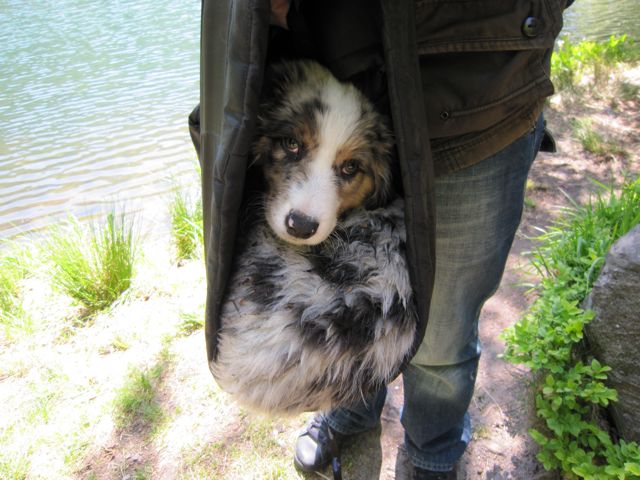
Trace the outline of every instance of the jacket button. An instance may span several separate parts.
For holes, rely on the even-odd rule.
[[[448,111],[445,110],[440,113],[440,117],[442,120],[446,120],[448,119],[450,115]]]
[[[532,38],[537,36],[540,32],[540,23],[537,17],[530,16],[525,19],[522,26],[522,31],[525,36]]]

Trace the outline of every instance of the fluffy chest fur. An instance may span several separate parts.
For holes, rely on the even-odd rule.
[[[415,335],[416,317],[404,255],[405,234],[401,199],[387,207],[369,211],[362,209],[352,213],[328,240],[315,247],[295,248],[276,238],[266,223],[259,224],[252,231],[237,259],[228,296],[223,309],[217,361],[210,366],[220,386],[234,395],[239,402],[252,409],[274,414],[291,414],[349,404],[389,382],[409,352]]]

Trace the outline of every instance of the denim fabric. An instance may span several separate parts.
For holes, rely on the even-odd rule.
[[[401,420],[405,430],[405,445],[412,463],[417,467],[438,471],[450,471],[462,455],[470,439],[471,427],[467,411],[473,392],[481,348],[478,336],[478,320],[482,306],[499,286],[511,245],[521,218],[527,175],[542,140],[543,122],[542,116],[532,130],[495,155],[471,167],[436,179],[435,183],[436,205],[436,260],[435,283],[426,333],[423,342],[411,363],[403,372],[404,390],[404,405]],[[378,425],[386,393],[383,389],[375,398],[349,409],[336,409],[327,414],[330,427],[343,434],[356,434]]]

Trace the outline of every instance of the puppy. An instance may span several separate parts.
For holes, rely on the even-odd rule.
[[[389,203],[391,134],[368,100],[352,85],[340,83],[324,67],[310,61],[280,63],[271,73],[272,91],[261,108],[253,153],[254,161],[261,165],[266,185],[258,221],[252,224],[239,248],[222,313],[217,359],[209,366],[220,386],[246,407],[270,414],[292,414],[354,404],[391,380],[409,353],[415,337],[416,315],[404,254],[405,237],[402,199]]]

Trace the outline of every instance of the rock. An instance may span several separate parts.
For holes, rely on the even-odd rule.
[[[586,307],[592,309],[596,315],[587,328],[586,335],[596,358],[612,368],[607,384],[618,391],[619,401],[612,404],[611,411],[615,423],[621,436],[628,441],[640,442],[640,224],[613,245],[607,256],[605,264],[586,303]]]

